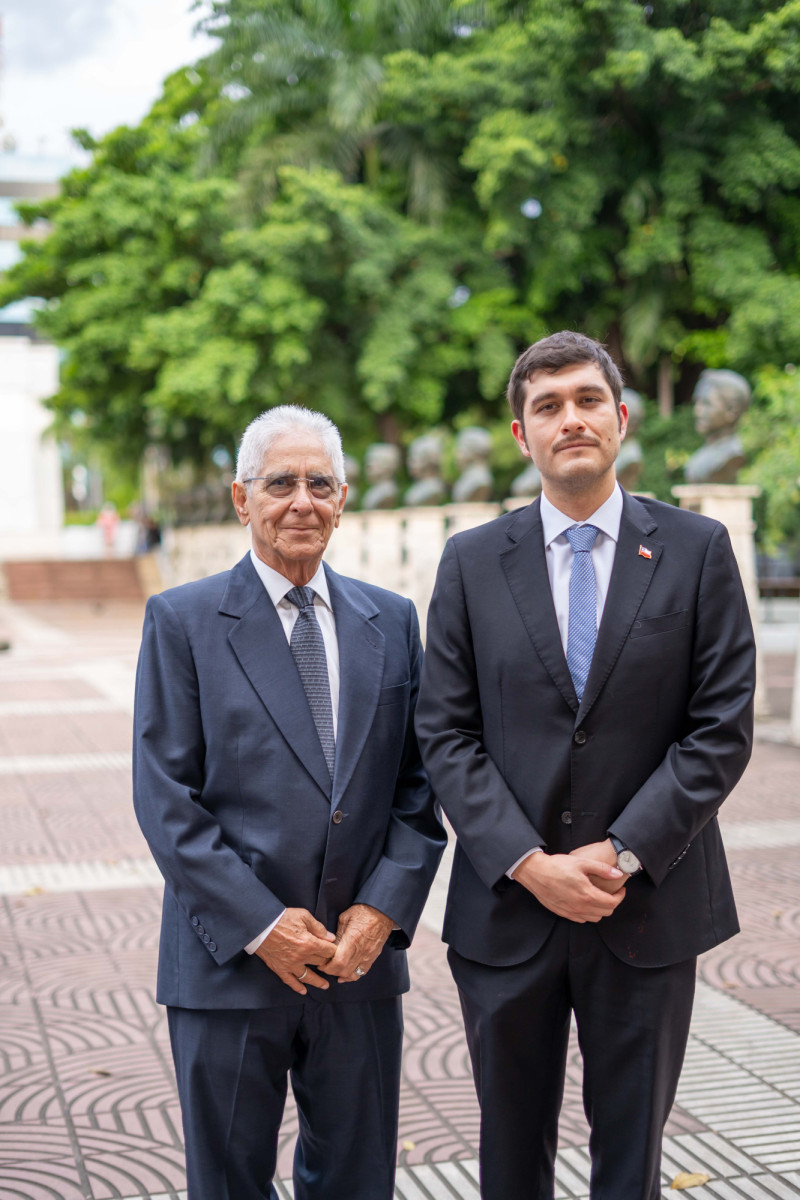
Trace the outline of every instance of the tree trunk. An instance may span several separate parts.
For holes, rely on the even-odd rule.
[[[659,361],[657,390],[659,414],[663,417],[668,418],[672,416],[674,411],[674,391],[672,375],[672,365],[670,355],[663,354]]]
[[[377,424],[381,440],[398,446],[402,444],[402,430],[397,418],[394,413],[383,413],[378,415],[377,420]]]

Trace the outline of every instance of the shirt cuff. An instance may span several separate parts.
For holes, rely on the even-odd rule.
[[[513,874],[522,862],[533,853],[544,851],[542,846],[537,846],[530,849],[517,860],[515,862],[506,872],[508,878],[513,879]]]
[[[265,929],[244,947],[245,952],[250,955],[254,954],[269,935],[281,919],[286,910],[284,909],[278,917]]]

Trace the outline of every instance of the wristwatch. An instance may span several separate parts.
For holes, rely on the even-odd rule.
[[[641,862],[635,854],[629,849],[625,845],[619,838],[612,834],[609,834],[609,839],[617,853],[617,868],[627,875],[631,876],[636,874],[643,869]]]

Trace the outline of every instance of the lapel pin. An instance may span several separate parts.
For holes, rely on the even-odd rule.
[[[639,545],[638,555],[646,559],[652,559],[652,551],[643,545]]]

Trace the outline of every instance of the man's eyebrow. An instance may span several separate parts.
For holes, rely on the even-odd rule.
[[[530,402],[535,403],[545,400],[562,398],[563,393],[559,391],[551,391],[540,392],[532,397]],[[572,390],[582,394],[585,393],[603,392],[603,384],[598,384],[582,385]]]
[[[269,473],[265,478],[273,478],[277,476],[291,475],[299,478],[302,473],[294,468],[290,467],[289,468],[277,469]],[[328,471],[323,468],[312,468],[306,473],[311,476],[324,475],[328,477],[332,477],[332,472]]]

